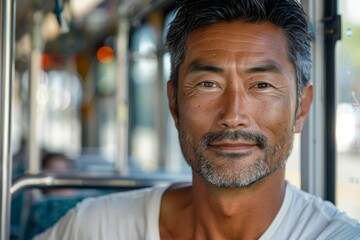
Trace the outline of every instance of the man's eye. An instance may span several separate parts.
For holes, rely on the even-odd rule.
[[[216,84],[212,82],[206,81],[204,83],[203,81],[200,85],[207,88],[211,88],[216,87]]]
[[[259,83],[254,86],[257,88],[266,88],[271,87],[271,85],[267,83]]]

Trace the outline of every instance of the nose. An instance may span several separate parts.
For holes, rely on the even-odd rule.
[[[221,109],[219,113],[219,119],[218,123],[221,128],[230,129],[241,128],[245,128],[249,126],[250,122],[250,117],[248,111],[249,106],[248,105],[244,91],[240,90],[236,90],[232,89],[224,92],[222,97],[223,99]]]

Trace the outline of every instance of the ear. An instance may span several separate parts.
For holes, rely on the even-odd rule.
[[[310,111],[311,104],[313,100],[313,85],[311,84],[307,84],[303,89],[301,99],[301,103],[298,107],[296,114],[295,125],[295,133],[299,133],[301,132],[306,119]]]
[[[173,80],[169,80],[167,83],[167,94],[170,111],[174,120],[176,128],[178,129],[178,109],[175,102],[175,93],[176,95],[173,84]]]

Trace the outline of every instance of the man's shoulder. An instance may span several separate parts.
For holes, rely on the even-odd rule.
[[[98,236],[102,236],[102,239],[144,239],[149,234],[155,234],[146,229],[153,224],[157,224],[158,215],[161,201],[161,197],[167,186],[157,186],[151,188],[115,193],[93,198],[88,198],[77,204],[77,206],[69,211],[53,228],[47,231],[36,239],[97,239]]]
[[[158,186],[154,187],[128,191],[115,193],[93,198],[87,198],[76,207],[78,214],[97,214],[98,211],[103,213],[109,211],[113,213],[119,211],[124,214],[128,212],[134,213],[137,209],[141,209],[148,208],[155,204],[158,204],[161,199],[161,197],[166,188],[165,186]]]
[[[295,207],[296,205],[298,210],[299,208],[299,212],[303,212],[303,210],[307,210],[311,212],[316,213],[329,220],[336,219],[344,217],[346,219],[346,214],[340,211],[334,204],[319,197],[299,189],[292,185],[288,183],[287,190],[291,196],[291,204]]]
[[[348,236],[345,234],[349,234],[347,239],[360,239],[360,224],[357,220],[353,219],[339,209],[332,203],[328,201],[325,201],[321,198],[298,189],[290,184],[288,184],[287,190],[291,196],[291,203],[289,204],[288,215],[288,220],[294,222],[294,228],[299,228],[303,227],[305,232],[318,234],[326,239],[336,239],[335,236]],[[355,236],[358,238],[351,238]]]

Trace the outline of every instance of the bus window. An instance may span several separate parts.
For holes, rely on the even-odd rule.
[[[95,105],[96,110],[97,132],[98,137],[97,138],[98,151],[100,155],[105,157],[106,160],[113,163],[115,161],[117,153],[117,141],[116,111],[113,110],[116,109],[116,82],[118,79],[116,76],[116,62],[114,58],[114,44],[113,37],[108,37],[104,42],[97,50],[96,64],[94,61],[95,90],[96,106]]]
[[[75,154],[80,152],[81,145],[80,135],[81,137],[80,121],[78,113],[81,101],[82,90],[80,80],[76,74],[61,70],[54,70],[46,73],[44,78],[40,85],[40,94],[39,101],[41,108],[41,112],[40,116],[41,126],[45,126],[41,130],[40,138],[41,144],[44,148],[50,151],[60,151]]]
[[[130,66],[130,127],[129,131],[130,135],[130,163],[134,167],[129,170],[133,171],[136,169],[147,172],[156,171],[158,167],[159,146],[158,145],[159,137],[156,131],[155,125],[157,108],[155,96],[155,90],[156,82],[158,77],[157,72],[158,71],[156,54],[157,48],[157,36],[154,28],[149,23],[145,23],[135,29],[132,35],[130,41],[132,56],[132,60]]]
[[[300,134],[296,134],[294,138],[293,149],[288,159],[286,167],[286,176],[285,174],[286,180],[287,180],[299,188],[301,187],[301,167],[300,160],[301,160],[300,156],[301,150],[300,152],[301,142],[301,136]]]
[[[360,138],[360,107],[359,103],[360,95],[360,23],[360,17],[357,11],[360,7],[360,2],[357,0],[339,0],[339,7],[342,18],[342,37],[336,48],[337,82],[338,95],[336,127],[337,153],[336,193],[336,202],[339,208],[354,218],[360,219]]]

